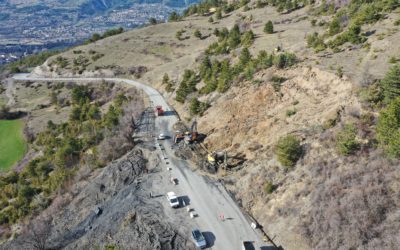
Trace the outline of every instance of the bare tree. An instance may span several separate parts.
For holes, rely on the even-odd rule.
[[[23,231],[21,238],[22,247],[25,249],[44,250],[49,249],[48,244],[48,240],[51,233],[51,224],[52,218],[50,217],[39,216],[31,221],[28,225]]]

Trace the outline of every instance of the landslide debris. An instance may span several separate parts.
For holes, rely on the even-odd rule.
[[[80,180],[73,185],[70,190],[59,196],[43,214],[30,223],[35,225],[42,223],[43,226],[32,230],[33,226],[28,226],[19,237],[3,245],[1,249],[38,249],[34,246],[41,236],[47,249],[103,249],[107,247],[113,247],[125,249],[142,249],[146,250],[157,249],[169,250],[176,249],[180,250],[194,249],[192,243],[179,230],[177,226],[165,220],[165,216],[162,205],[158,201],[148,198],[149,191],[145,191],[149,186],[151,175],[147,174],[150,168],[146,157],[152,153],[142,149],[135,149],[119,160],[104,168],[91,173],[82,171],[79,175]],[[47,220],[47,224],[43,224],[43,219]]]

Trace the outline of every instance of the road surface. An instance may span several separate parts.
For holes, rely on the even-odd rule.
[[[205,236],[208,242],[210,249],[225,250],[242,250],[242,241],[253,241],[255,248],[265,250],[274,249],[271,245],[262,241],[258,232],[253,229],[248,221],[234,201],[219,183],[202,175],[188,167],[191,163],[176,157],[171,147],[173,143],[172,140],[167,140],[160,143],[161,147],[158,148],[160,156],[164,163],[171,168],[171,176],[175,177],[179,180],[179,184],[172,190],[179,196],[185,196],[190,203],[189,207],[193,208],[198,217],[194,219],[195,223],[202,232],[207,232]],[[155,118],[155,126],[157,133],[166,133],[171,136],[174,134],[173,126],[178,120],[177,116],[172,112],[167,112],[173,110],[158,91],[151,87],[133,80],[116,78],[48,78],[32,77],[27,74],[18,74],[13,77],[15,80],[48,81],[62,81],[85,82],[105,80],[117,83],[126,83],[144,91],[148,95],[150,100],[154,106],[161,105],[168,115]],[[224,221],[220,220],[223,215]],[[182,213],[187,212],[182,209]]]

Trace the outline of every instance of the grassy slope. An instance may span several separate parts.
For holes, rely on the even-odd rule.
[[[22,131],[24,123],[20,120],[0,120],[0,171],[8,170],[10,168],[19,160],[22,158],[26,150],[26,143],[23,136]]]

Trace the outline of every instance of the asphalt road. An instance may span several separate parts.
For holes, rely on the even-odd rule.
[[[234,201],[219,183],[193,170],[188,166],[193,163],[175,157],[174,153],[171,147],[173,143],[172,140],[166,140],[159,144],[163,145],[159,149],[160,158],[164,161],[164,164],[172,169],[170,175],[178,179],[179,183],[173,190],[165,190],[165,192],[174,191],[178,196],[185,197],[185,200],[198,216],[192,219],[201,231],[204,232],[210,249],[225,250],[242,250],[242,241],[252,241],[257,249],[267,250],[274,249],[271,245],[262,241],[259,233],[253,229],[248,221]],[[133,80],[114,78],[49,78],[31,77],[27,74],[18,74],[13,77],[16,80],[58,81],[86,82],[103,80],[124,83],[134,86],[139,89],[143,90],[149,97],[154,106],[161,105],[168,115],[155,118],[156,127],[156,131],[164,133],[173,136],[174,131],[173,126],[179,119],[173,114],[173,110],[158,91],[151,87]],[[186,213],[186,209],[181,209],[182,213]],[[223,214],[224,220],[220,219]]]

